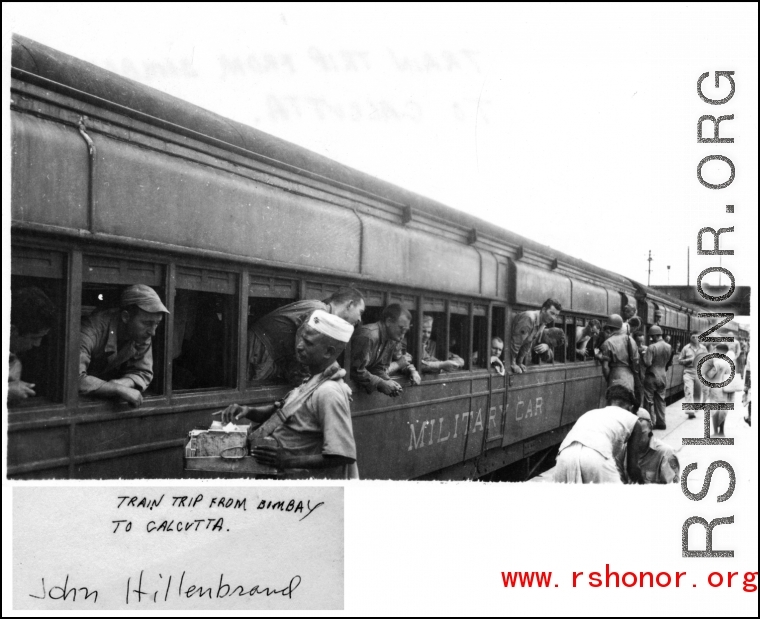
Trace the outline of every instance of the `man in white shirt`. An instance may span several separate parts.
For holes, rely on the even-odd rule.
[[[590,410],[580,417],[561,444],[554,473],[554,481],[562,483],[623,483],[628,479],[632,483],[643,483],[639,462],[639,454],[642,444],[642,429],[637,416],[639,405],[632,390],[620,384],[613,384],[606,390],[607,408]]]
[[[696,376],[696,364],[698,361],[697,356],[707,354],[707,348],[699,342],[697,331],[692,331],[690,335],[690,341],[681,351],[679,357],[679,363],[684,366],[683,378],[684,384],[684,402],[690,403],[701,402],[702,396],[700,384]],[[695,411],[687,411],[688,418],[695,418]]]

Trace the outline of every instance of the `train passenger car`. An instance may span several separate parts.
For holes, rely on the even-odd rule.
[[[15,37],[12,60],[12,290],[35,285],[45,291],[59,309],[59,321],[40,347],[23,357],[24,379],[36,383],[37,396],[9,409],[8,475],[15,478],[182,478],[183,448],[188,430],[211,423],[210,413],[232,403],[266,403],[284,395],[285,387],[248,378],[248,330],[254,321],[278,307],[298,299],[323,299],[341,285],[355,285],[367,296],[366,323],[378,319],[383,305],[396,301],[413,311],[414,328],[407,346],[416,359],[422,347],[421,323],[424,314],[432,315],[439,349],[455,351],[466,361],[462,371],[424,376],[421,386],[404,385],[403,395],[395,399],[355,391],[352,413],[361,477],[389,479],[474,479],[496,474],[509,466],[526,478],[551,454],[580,414],[600,404],[605,386],[598,363],[575,357],[576,329],[633,303],[675,305],[626,279],[252,129],[21,37]],[[78,394],[80,320],[94,310],[117,306],[121,289],[136,282],[153,286],[170,312],[153,339],[155,376],[139,409]],[[558,348],[553,364],[533,363],[525,374],[501,376],[488,365],[490,340],[499,335],[508,347],[512,318],[520,311],[539,308],[548,296],[560,300],[563,310],[556,325],[566,331],[567,348]],[[687,327],[678,315],[671,326],[679,333]]]

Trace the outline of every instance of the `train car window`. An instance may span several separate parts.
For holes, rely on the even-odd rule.
[[[448,355],[445,348],[448,328],[445,311],[432,311],[433,308],[440,309],[442,304],[444,309],[446,304],[428,303],[426,299],[424,306],[424,316],[421,328],[423,332],[423,344],[425,339],[426,331],[430,327],[430,341],[425,347],[425,356],[429,355],[440,361],[448,360]],[[417,367],[421,370],[422,364],[418,363]]]
[[[437,360],[442,361],[447,359],[448,355],[445,349],[446,343],[448,325],[446,320],[445,307],[445,300],[441,299],[425,298],[423,304],[423,322],[421,326],[423,337],[423,343],[425,350],[422,357],[432,356]],[[425,345],[426,329],[430,329],[429,342]],[[418,369],[423,369],[420,358],[418,365]]]
[[[92,255],[83,255],[81,308],[82,328],[93,334],[105,332],[98,329],[98,325],[116,325],[116,330],[112,331],[115,341],[91,340],[93,347],[90,369],[97,368],[93,375],[104,379],[119,378],[119,369],[109,369],[105,356],[112,345],[118,352],[131,343],[127,332],[133,327],[131,322],[123,322],[121,311],[121,295],[129,286],[141,284],[151,287],[165,305],[165,266],[157,263],[137,261],[124,258]],[[150,353],[152,360],[152,379],[143,392],[144,396],[164,394],[165,386],[164,368],[166,335],[164,317],[153,334],[139,333],[135,336],[150,338]]]
[[[603,335],[601,330],[596,336],[591,336],[580,348],[585,354],[578,353],[580,341],[584,338],[583,332],[593,320],[601,324],[598,319],[593,318],[577,316],[573,318],[574,324],[571,329],[569,316],[567,332],[568,337],[567,348],[567,357],[568,361],[582,362],[592,360],[595,352],[600,346],[602,341]]]
[[[248,364],[246,375],[247,382],[251,384],[255,382],[256,367],[255,362],[257,351],[252,332],[253,325],[263,317],[279,308],[295,302],[298,296],[299,280],[249,273],[249,279],[247,313],[247,331],[241,344],[246,348]]]
[[[13,409],[63,401],[65,330],[67,308],[65,287],[66,259],[65,254],[44,250],[13,246],[11,260],[11,319],[8,405]]]
[[[460,357],[465,361],[464,369],[471,369],[471,362],[469,354],[469,311],[468,304],[459,302],[450,302],[449,348],[451,353]]]
[[[498,337],[497,345],[501,347],[501,352],[498,356],[502,363],[505,363],[506,355],[506,343],[507,339],[505,335],[506,307],[495,306],[492,308],[491,341],[491,356],[495,352],[494,347],[494,342]]]
[[[473,367],[482,368],[488,367],[490,356],[490,343],[488,340],[488,334],[487,309],[485,306],[473,305]],[[474,356],[477,352],[477,357]]]
[[[381,318],[382,311],[385,305],[385,293],[378,290],[373,290],[362,288],[358,288],[365,298],[365,311],[362,317],[362,324],[369,324],[379,322]]]
[[[237,319],[237,274],[228,272],[182,266],[177,267],[173,342],[174,350],[172,387],[176,390],[183,390],[234,387],[236,383],[236,350],[238,328]]]

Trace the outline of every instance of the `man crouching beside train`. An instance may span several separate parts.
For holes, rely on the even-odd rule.
[[[643,444],[642,437],[643,431],[636,415],[640,405],[632,390],[616,383],[609,387],[606,392],[607,408],[590,410],[580,417],[561,444],[554,473],[554,481],[564,483],[625,483],[626,478],[632,483],[643,483],[639,460]]]
[[[82,320],[81,327],[79,374],[79,393],[96,397],[117,398],[135,407],[142,405],[142,393],[153,379],[152,339],[165,314],[169,313],[156,292],[147,285],[138,284],[129,287],[122,293],[119,307],[93,313]]]
[[[311,376],[303,385],[289,392],[282,402],[264,406],[252,407],[232,404],[223,411],[222,423],[245,418],[261,425],[250,434],[253,455],[258,463],[285,470],[289,477],[312,477],[338,479],[358,478],[355,448],[347,388],[340,377],[343,372],[334,362],[342,352],[353,333],[353,326],[341,318],[322,310],[315,310],[297,332],[295,349],[297,361],[307,366]]]

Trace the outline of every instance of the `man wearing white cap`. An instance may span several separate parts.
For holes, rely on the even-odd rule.
[[[169,313],[154,290],[147,285],[137,284],[127,288],[121,295],[120,307],[96,312],[82,319],[80,344],[79,393],[96,397],[117,398],[137,408],[142,404],[142,393],[153,379],[152,339],[165,314]]]
[[[230,405],[222,414],[222,423],[245,418],[262,425],[250,434],[253,455],[257,462],[284,470],[289,477],[313,477],[337,479],[359,478],[356,466],[356,449],[352,428],[349,400],[340,375],[330,374],[331,366],[345,348],[353,333],[353,326],[341,318],[322,310],[316,310],[298,330],[296,337],[295,355],[298,361],[308,367],[311,377],[301,386],[289,392],[282,402],[266,406],[249,407],[236,404]]]
[[[248,370],[249,380],[272,380],[286,382],[292,386],[298,386],[308,374],[302,364],[298,363],[294,356],[297,329],[310,317],[312,312],[318,309],[340,317],[352,325],[360,324],[362,315],[365,310],[365,303],[362,293],[351,287],[341,287],[324,301],[306,299],[279,308],[259,319],[248,332],[248,356],[249,366]]]

